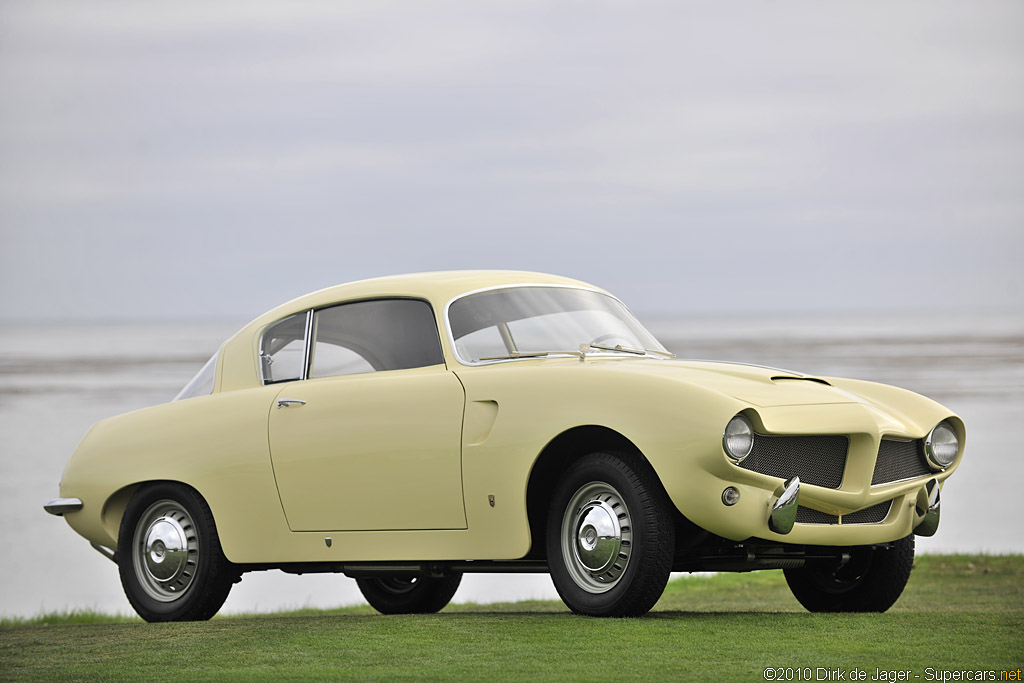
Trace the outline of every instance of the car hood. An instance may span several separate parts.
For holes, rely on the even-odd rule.
[[[678,380],[697,385],[725,394],[755,406],[768,407],[795,405],[857,403],[863,402],[862,398],[845,390],[833,386],[824,379],[776,368],[739,363],[674,359],[670,360],[639,359],[622,363],[619,368],[624,370],[629,366],[633,371],[674,376]]]

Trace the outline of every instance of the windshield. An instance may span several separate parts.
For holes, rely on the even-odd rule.
[[[206,395],[212,393],[214,387],[216,372],[216,363],[219,351],[210,358],[196,374],[175,397],[174,401],[181,400],[197,396]]]
[[[457,299],[449,305],[448,320],[456,351],[461,360],[472,363],[483,361],[564,353],[579,355],[582,351],[612,354],[649,351],[667,355],[664,348],[617,299],[595,291],[565,287],[529,286],[484,291]]]

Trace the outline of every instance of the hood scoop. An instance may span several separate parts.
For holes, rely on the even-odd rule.
[[[828,382],[819,378],[804,376],[773,376],[769,379],[773,382],[794,381],[800,381],[813,382],[827,386],[833,386]]]

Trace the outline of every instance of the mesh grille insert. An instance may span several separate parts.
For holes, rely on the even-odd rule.
[[[883,521],[889,514],[893,501],[891,500],[841,516],[843,525],[877,524]],[[803,524],[834,525],[839,524],[840,518],[837,516],[799,505],[795,522]]]
[[[787,479],[795,475],[805,484],[837,489],[841,485],[846,463],[849,441],[845,435],[803,436],[775,436],[756,434],[751,452],[738,466],[745,469],[767,475]]]
[[[893,501],[890,500],[843,516],[842,521],[844,525],[865,524],[874,524],[882,522],[887,516],[891,508]]]
[[[882,439],[880,445],[871,482],[872,486],[929,475],[932,471],[925,458],[923,448],[923,440],[909,441],[899,441],[888,439]]]
[[[833,525],[838,524],[838,517],[833,515],[809,508],[798,506],[796,518],[796,523],[809,524],[820,524]]]

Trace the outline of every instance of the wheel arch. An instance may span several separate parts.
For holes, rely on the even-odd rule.
[[[110,549],[116,550],[121,524],[128,505],[133,496],[142,488],[156,485],[169,484],[183,487],[192,490],[209,506],[209,501],[196,487],[181,481],[170,479],[154,479],[135,482],[121,487],[108,496],[103,506],[101,514],[101,522],[104,530],[114,542]],[[216,528],[216,517],[211,509],[211,514],[214,518],[214,524]]]
[[[579,459],[590,453],[601,450],[622,453],[645,468],[653,469],[640,449],[628,438],[616,430],[600,425],[581,425],[566,430],[547,443],[534,462],[528,479],[526,496],[527,510],[531,539],[531,548],[526,557],[530,559],[545,559],[546,516],[549,503],[563,472]]]

